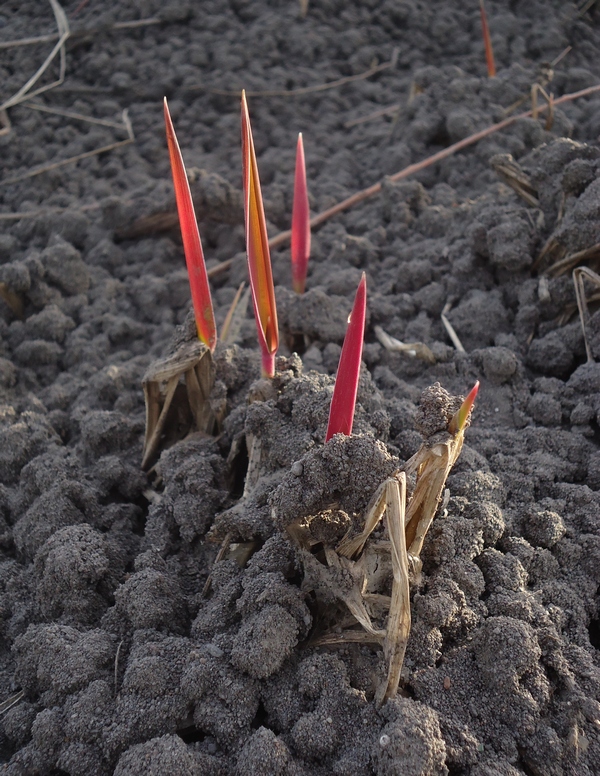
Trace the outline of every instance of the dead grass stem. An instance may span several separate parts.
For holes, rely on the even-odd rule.
[[[58,86],[63,83],[66,70],[66,61],[65,44],[71,33],[68,20],[64,11],[57,0],[49,0],[55,17],[58,31],[58,40],[52,50],[38,69],[14,95],[0,105],[0,111],[3,111],[35,96]],[[57,55],[60,56],[58,79],[31,92],[31,90],[46,71]]]
[[[126,130],[128,135],[128,139],[121,141],[117,141],[108,145],[61,160],[40,166],[20,175],[1,180],[0,185],[8,185],[23,181],[37,176],[43,173],[51,171],[83,160],[130,144],[135,141],[135,137],[131,123],[128,115],[128,111],[124,110],[122,115],[123,121],[123,125],[119,127]]]
[[[585,346],[587,359],[588,363],[594,363],[594,356],[588,334],[590,330],[591,318],[589,311],[584,282],[586,279],[600,289],[600,276],[588,267],[578,267],[573,272],[573,279]]]
[[[352,82],[363,80],[389,68],[394,68],[397,62],[399,50],[395,48],[389,61],[372,67],[362,73],[351,76],[344,77],[333,81],[321,84],[289,90],[272,90],[254,91],[244,90],[247,97],[276,97],[297,96],[307,94],[320,92],[339,87]],[[226,96],[231,96],[240,97],[242,90],[232,90],[210,89],[210,93]],[[204,85],[190,88],[193,89],[205,89]]]
[[[419,162],[408,166],[388,178],[389,181],[396,182],[409,177],[499,131],[507,128],[519,120],[532,117],[532,110],[507,118],[499,122],[471,135]],[[380,181],[362,190],[313,217],[310,223],[312,230],[334,216],[380,193],[383,183]],[[552,105],[556,106],[600,91],[600,84],[576,92],[564,95],[554,100]],[[285,244],[291,238],[291,230],[287,230],[270,239],[270,247],[275,248]],[[548,109],[548,105],[543,105],[538,108],[538,113],[543,113]]]
[[[74,38],[97,34],[106,31],[115,31],[133,29],[159,24],[165,21],[157,16],[144,19],[116,23],[107,28],[103,27],[99,28],[83,29],[71,31],[69,38]],[[0,42],[0,51],[25,46],[34,45],[56,41],[60,39],[60,34],[54,33],[43,35]]]

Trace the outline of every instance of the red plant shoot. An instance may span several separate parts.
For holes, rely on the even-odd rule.
[[[209,283],[196,216],[193,205],[190,188],[181,152],[170,115],[166,98],[164,98],[164,111],[167,139],[179,219],[190,285],[198,337],[213,352],[217,341],[217,335]]]
[[[484,0],[480,0],[480,8],[482,31],[484,42],[486,60],[488,75],[490,78],[495,77],[496,71],[493,50],[485,8],[484,4]]]
[[[259,342],[262,358],[262,370],[264,376],[273,377],[275,370],[275,357],[279,343],[278,324],[266,222],[255,153],[245,92],[242,92],[241,114],[242,128],[242,153],[245,222],[248,263],[253,302]]]
[[[451,434],[456,434],[464,431],[465,427],[479,390],[480,383],[477,381],[464,401],[449,423],[448,430]]]
[[[359,378],[364,336],[366,309],[366,276],[363,272],[356,294],[343,345],[338,368],[330,410],[328,426],[325,441],[329,441],[334,434],[341,433],[349,436],[352,432]]]
[[[310,215],[302,134],[300,133],[298,137],[296,157],[292,222],[291,235],[291,253],[293,290],[299,294],[304,293],[311,242]]]

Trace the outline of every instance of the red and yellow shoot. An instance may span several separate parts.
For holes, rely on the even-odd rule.
[[[352,432],[359,378],[364,336],[366,309],[366,277],[363,272],[356,294],[345,337],[340,358],[330,410],[326,441],[330,440],[334,434],[341,433],[349,436]]]
[[[213,352],[217,341],[217,335],[209,283],[201,242],[188,179],[181,152],[170,115],[166,98],[164,98],[164,111],[167,140],[178,212],[196,322],[198,337]]]
[[[481,17],[482,31],[484,42],[486,61],[487,65],[488,77],[495,77],[496,71],[493,50],[485,8],[484,4],[484,0],[480,0],[480,13]]]
[[[249,272],[259,343],[261,351],[263,376],[273,377],[275,370],[275,358],[279,343],[278,324],[266,223],[256,159],[245,92],[242,92],[241,114],[242,128],[242,151],[244,202],[246,239]]]
[[[291,255],[293,288],[296,293],[300,294],[304,293],[311,242],[310,215],[302,134],[300,133],[298,137],[296,157],[291,237]]]
[[[459,409],[452,418],[448,426],[448,432],[454,435],[464,432],[466,425],[479,390],[480,383],[477,381]]]

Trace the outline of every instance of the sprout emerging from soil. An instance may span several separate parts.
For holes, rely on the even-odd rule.
[[[484,3],[484,0],[480,0],[480,8],[482,31],[484,42],[486,60],[488,75],[491,78],[496,76],[496,70],[493,50]]]
[[[464,432],[466,425],[479,390],[480,383],[477,381],[450,422],[448,429],[449,433],[455,435]]]
[[[195,316],[198,337],[213,353],[217,340],[217,334],[209,283],[196,216],[192,200],[190,188],[183,159],[174,129],[166,98],[164,98],[164,111],[167,139],[179,218]]]
[[[396,696],[400,682],[403,662],[411,627],[410,584],[419,578],[422,566],[421,555],[425,538],[443,499],[447,477],[460,455],[479,384],[475,385],[466,399],[450,395],[438,382],[423,391],[417,415],[417,425],[424,438],[423,444],[412,458],[397,468],[392,457],[382,444],[368,435],[347,436],[339,434],[323,447],[310,450],[301,460],[298,467],[282,480],[271,500],[274,519],[299,549],[305,576],[303,588],[313,590],[320,611],[319,624],[312,637],[312,645],[371,643],[382,647],[388,671],[380,677],[375,697],[377,707]],[[362,515],[353,519],[348,515],[379,481]],[[359,373],[356,368],[344,382],[341,362],[335,389]],[[339,621],[335,609],[341,602],[349,614]],[[383,518],[387,528],[387,537],[374,534]],[[363,275],[356,298],[364,297],[366,289]]]
[[[273,377],[275,372],[275,356],[278,350],[279,338],[276,305],[265,216],[254,146],[245,92],[242,92],[241,114],[242,130],[242,147],[244,206],[248,263],[254,309],[262,361],[263,376]]]
[[[329,441],[334,434],[341,433],[349,436],[352,432],[359,378],[364,336],[366,308],[366,276],[363,272],[356,294],[341,354],[330,410],[326,441]]]
[[[292,222],[291,235],[291,253],[293,288],[296,293],[300,294],[304,293],[311,243],[310,215],[302,134],[300,133],[298,137],[296,157]]]

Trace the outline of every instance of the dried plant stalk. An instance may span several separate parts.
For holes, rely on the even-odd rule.
[[[7,712],[11,708],[21,701],[25,695],[25,691],[21,690],[8,698],[0,704],[0,716]]]
[[[66,110],[44,105],[36,102],[27,102],[22,105],[25,108],[73,119],[75,120],[116,129],[127,129],[125,122],[120,124],[115,121],[97,118],[72,111]]]
[[[574,253],[573,253],[557,261],[547,268],[545,274],[553,277],[557,277],[573,269],[578,264],[585,261],[594,260],[600,257],[600,242],[588,248]]]
[[[573,272],[573,280],[575,288],[577,302],[581,323],[585,345],[587,358],[588,363],[593,363],[595,359],[590,343],[588,335],[590,326],[590,315],[585,291],[584,282],[586,278],[600,288],[600,276],[588,267],[578,267]]]
[[[395,697],[399,685],[403,663],[411,625],[410,596],[407,549],[404,526],[405,520],[406,485],[405,476],[402,472],[397,480],[388,480],[385,489],[385,499],[387,522],[391,545],[391,553],[393,576],[392,593],[385,639],[383,645],[384,654],[388,664],[388,673],[385,681],[380,683],[376,696],[376,704],[381,705],[389,698]]]
[[[209,434],[213,432],[217,419],[210,404],[209,399],[214,382],[214,366],[209,348],[202,342],[195,340],[183,345],[174,353],[151,364],[143,378],[143,384],[146,406],[146,427],[143,453],[142,468],[147,469],[155,460],[161,441],[167,430],[167,419],[174,408],[176,392],[182,376],[184,378],[188,404],[196,430]],[[172,424],[168,432],[172,435],[177,432],[176,424]]]
[[[57,42],[46,59],[38,69],[20,89],[10,98],[0,105],[0,111],[4,110],[58,86],[63,83],[66,70],[66,56],[64,46],[71,33],[68,20],[64,11],[57,0],[49,0],[56,20],[59,37]],[[57,80],[34,91],[30,91],[46,71],[58,53],[60,56],[60,63],[59,76]]]
[[[415,558],[420,556],[425,536],[432,522],[442,497],[446,480],[462,449],[464,437],[462,433],[441,443],[436,444],[430,448],[423,446],[418,454],[420,458],[417,468],[417,482],[406,513],[406,540],[409,554]]]
[[[0,137],[8,135],[10,133],[12,125],[11,124],[10,119],[6,110],[0,110]]]
[[[236,340],[239,334],[243,320],[245,316],[251,288],[248,286],[242,298],[242,294],[246,285],[244,280],[238,288],[222,326],[220,338],[223,344],[232,343]]]
[[[356,536],[351,538],[344,538],[337,547],[336,550],[340,555],[349,558],[353,558],[362,552],[369,537],[375,529],[382,517],[386,507],[385,494],[385,490],[389,481],[386,481],[380,485],[372,497],[367,507],[366,512],[365,523],[363,531]]]
[[[447,314],[450,310],[452,306],[452,302],[448,302],[444,307],[440,317],[443,325],[456,350],[462,353],[466,352],[464,347],[454,328],[447,317]]]
[[[410,165],[389,177],[392,182],[403,180],[417,173],[497,132],[507,128],[520,119],[532,117],[532,111],[526,111],[515,116],[511,116],[472,135],[416,163]],[[380,193],[382,188],[382,182],[378,182],[356,193],[313,217],[309,223],[313,230],[331,218]],[[163,223],[147,224],[156,217],[151,216],[146,219],[140,219],[140,224],[135,229],[123,230],[117,235],[122,239],[132,239],[148,233],[166,230],[176,225],[176,214],[160,214]],[[554,107],[580,98],[589,96],[600,91],[600,84],[559,97],[552,102]],[[279,233],[269,240],[269,247],[273,249],[286,244],[291,239],[291,229]],[[35,217],[41,212],[48,212],[47,208],[42,211],[28,211],[21,213],[0,214],[0,220],[14,220]],[[533,269],[537,268],[547,251],[534,262]],[[382,112],[394,112],[399,106],[395,105],[387,108]],[[231,259],[221,265],[223,270],[231,265]],[[542,105],[539,109],[540,113],[547,110],[547,105]]]
[[[364,573],[359,564],[353,562],[348,559],[338,555],[335,550],[325,548],[325,555],[329,568],[343,573],[345,578],[354,576],[354,584],[349,590],[338,585],[331,584],[338,598],[344,602],[356,620],[370,636],[381,643],[384,639],[385,632],[374,627],[369,614],[365,606],[362,594],[362,590],[364,579]]]
[[[122,115],[123,119],[123,129],[127,130],[128,138],[125,140],[119,141],[58,161],[40,166],[20,175],[1,180],[0,184],[6,185],[11,184],[32,178],[45,172],[48,172],[83,160],[130,144],[135,141],[132,125],[128,116],[128,111],[124,110]]]
[[[490,160],[490,164],[500,179],[514,190],[526,203],[532,207],[539,207],[538,193],[533,185],[529,176],[524,172],[520,166],[514,159],[511,154],[496,154]]]
[[[118,22],[109,27],[103,27],[71,31],[70,37],[84,37],[112,30],[116,31],[121,30],[134,29],[163,23],[163,19],[156,17],[123,22]],[[20,47],[55,41],[60,38],[60,33],[51,33],[49,34],[0,42],[0,51]]]
[[[395,182],[407,178],[494,133],[507,128],[520,119],[532,117],[532,111],[527,111],[510,117],[475,133],[457,142],[421,161],[410,165],[389,177],[390,182]],[[314,216],[311,220],[310,225],[314,229],[334,216],[373,196],[377,195],[382,190],[382,183],[378,182],[355,194]],[[553,107],[600,91],[600,83],[582,90],[564,95],[553,101]],[[270,241],[270,247],[275,248],[284,244],[291,238],[291,229],[275,235]],[[547,111],[547,106],[541,105],[539,112]]]
[[[378,340],[385,348],[391,352],[402,352],[412,357],[416,357],[431,364],[435,364],[436,360],[431,350],[425,344],[420,342],[404,343],[388,334],[379,326],[374,326],[374,332]]]
[[[386,69],[395,67],[399,53],[399,48],[394,48],[390,61],[372,67],[362,73],[352,76],[348,76],[329,82],[316,85],[289,90],[266,90],[258,91],[244,90],[246,97],[277,97],[296,96],[324,91],[350,83],[368,78]],[[210,89],[210,93],[226,96],[241,96],[241,91],[217,89]],[[203,85],[202,87],[190,87],[193,89],[198,88],[204,89]]]

